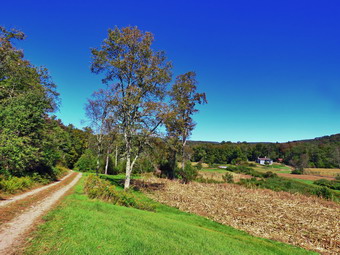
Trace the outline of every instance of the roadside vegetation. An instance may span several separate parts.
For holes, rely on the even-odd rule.
[[[277,242],[251,236],[244,232],[220,224],[196,215],[186,213],[174,208],[151,201],[140,193],[135,195],[155,204],[155,212],[151,212],[128,207],[121,206],[95,199],[88,198],[83,191],[83,181],[80,182],[74,193],[68,196],[63,203],[44,218],[45,222],[33,235],[24,253],[37,255],[46,254],[155,254],[240,254],[313,254],[315,253]]]
[[[57,110],[59,101],[59,95],[46,67],[35,67],[29,60],[25,59],[23,51],[15,47],[15,42],[25,39],[24,33],[16,30],[8,30],[0,25],[0,195],[12,194],[29,189],[38,185],[46,184],[58,178],[63,172],[62,168],[55,166],[59,165],[63,167],[73,168],[74,164],[82,154],[86,145],[89,133],[78,129],[71,125],[65,126],[51,114]]]
[[[53,169],[53,175],[41,175],[37,173],[34,173],[26,176],[20,177],[13,176],[9,175],[5,176],[6,175],[0,175],[0,198],[3,198],[9,195],[11,195],[37,187],[43,185],[45,185],[49,183],[57,180],[64,176],[69,170],[63,167],[58,166]]]
[[[153,204],[139,199],[131,190],[123,190],[119,189],[116,185],[111,184],[108,180],[101,179],[99,176],[89,175],[85,180],[84,186],[84,190],[85,194],[87,194],[89,198],[95,198],[118,205],[135,208],[143,210],[151,211],[155,211],[155,208]]]

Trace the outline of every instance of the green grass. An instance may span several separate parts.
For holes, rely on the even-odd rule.
[[[201,170],[202,172],[217,173],[226,173],[227,171],[227,169],[211,168],[204,168],[200,170],[199,169],[199,173]]]
[[[283,164],[274,164],[272,165],[264,166],[265,168],[280,169],[291,170],[290,167],[287,166]]]
[[[304,183],[314,185],[313,182],[314,181],[301,179],[293,178],[292,177],[293,180]],[[316,184],[315,186],[317,186]]]
[[[157,203],[157,212],[151,212],[118,206],[96,200],[91,200],[83,194],[82,187],[83,180],[75,187],[75,192],[65,198],[64,202],[45,217],[46,222],[39,227],[29,247],[25,250],[24,254],[60,254],[75,255],[136,254],[224,254],[316,254],[306,250],[274,241],[253,237],[244,232],[222,225],[199,216],[182,212],[174,208]],[[144,195],[139,193],[140,197]]]
[[[275,173],[289,173],[290,175],[291,171],[292,170],[278,170],[280,171],[275,171]]]

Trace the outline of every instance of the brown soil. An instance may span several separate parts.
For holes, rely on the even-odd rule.
[[[313,181],[321,179],[334,180],[335,178],[330,177],[326,177],[310,175],[301,175],[285,173],[277,173],[278,176],[288,178],[300,179],[307,180],[311,180]]]
[[[239,185],[229,184],[214,184],[192,183],[186,185],[175,181],[154,178],[148,181],[154,183],[163,184],[158,186],[163,188],[149,191],[149,196],[158,201],[178,208],[181,210],[200,215],[247,232],[255,236],[276,240],[319,252],[323,254],[340,254],[340,204],[315,197],[310,197],[298,194],[293,194],[286,192],[277,192],[269,190],[259,189],[250,189]]]

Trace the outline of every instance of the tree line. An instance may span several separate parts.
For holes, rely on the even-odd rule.
[[[59,101],[59,95],[56,90],[56,86],[53,82],[46,68],[34,66],[30,61],[25,59],[23,51],[18,49],[14,45],[15,41],[19,41],[25,39],[25,33],[15,30],[8,30],[4,27],[0,27],[0,175],[5,176],[24,176],[36,173],[43,175],[53,177],[56,173],[55,165],[60,164],[72,168],[84,151],[87,145],[88,136],[89,132],[80,130],[71,125],[66,126],[52,114],[58,109]]]
[[[108,30],[108,36],[99,47],[91,50],[92,58],[91,71],[102,76],[103,88],[93,93],[86,106],[86,111],[90,127],[80,130],[71,125],[66,126],[52,114],[58,109],[59,95],[47,69],[43,67],[37,67],[24,58],[23,52],[14,46],[14,40],[23,40],[26,36],[20,31],[0,28],[0,175],[24,176],[34,173],[53,175],[57,164],[86,171],[95,171],[99,173],[109,173],[124,168],[125,174],[125,189],[129,188],[131,175],[135,168],[159,171],[163,170],[169,178],[181,177],[186,180],[191,167],[185,167],[190,155],[187,143],[195,124],[191,116],[197,112],[197,105],[207,103],[205,93],[197,93],[197,81],[195,72],[190,71],[173,78],[171,62],[167,59],[164,51],[157,51],[152,48],[154,37],[152,33],[142,31],[135,27],[116,28]],[[181,161],[181,167],[176,163]]]
[[[238,143],[224,142],[217,144],[208,143],[192,144],[192,161],[200,161],[212,164],[215,163],[236,163],[248,160],[254,161],[259,157],[268,157],[276,161],[280,161],[282,159],[283,163],[293,166],[297,169],[301,169],[309,167],[324,168],[340,168],[340,134],[337,135],[327,136],[310,140],[281,143],[245,143],[247,142]]]
[[[254,161],[259,157],[269,157],[275,160],[282,159],[284,163],[291,165],[298,169],[309,167],[329,168],[340,167],[340,134],[311,140],[283,143],[239,143],[223,142],[219,144],[207,143],[194,143],[188,140],[195,126],[192,116],[198,111],[197,105],[207,103],[206,94],[197,92],[197,81],[195,72],[190,71],[173,78],[171,62],[167,59],[164,51],[155,51],[152,47],[154,37],[152,33],[142,31],[135,27],[130,27],[109,29],[107,37],[99,47],[91,49],[92,60],[91,71],[102,78],[103,87],[94,93],[88,100],[86,111],[90,126],[81,130],[71,125],[66,126],[52,114],[58,109],[59,96],[46,67],[37,67],[24,58],[24,53],[13,45],[16,40],[23,40],[26,36],[20,31],[10,30],[0,27],[0,175],[24,176],[34,173],[53,175],[57,164],[81,170],[107,174],[125,172],[125,188],[129,188],[132,172],[153,171],[171,178],[181,177],[186,183],[195,173],[187,161],[203,162],[211,164],[224,163],[238,164],[248,160]]]

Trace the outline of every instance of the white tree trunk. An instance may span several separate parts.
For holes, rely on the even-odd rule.
[[[130,185],[131,174],[132,170],[131,165],[131,152],[129,152],[131,151],[127,152],[126,159],[126,175],[125,179],[124,188],[125,190],[129,189]]]
[[[97,161],[96,174],[97,176],[99,173],[99,169],[100,165],[99,154],[97,157]]]
[[[126,162],[126,176],[125,180],[124,187],[125,190],[129,189],[131,180],[131,175],[132,171],[137,159],[138,159],[139,155],[137,154],[131,163],[131,151],[130,147],[127,151]]]
[[[105,171],[106,176],[108,173],[109,158],[109,152],[110,152],[108,149],[106,158]]]
[[[116,149],[115,153],[116,151],[115,156],[115,167],[117,167],[118,163],[118,147],[116,144]]]

